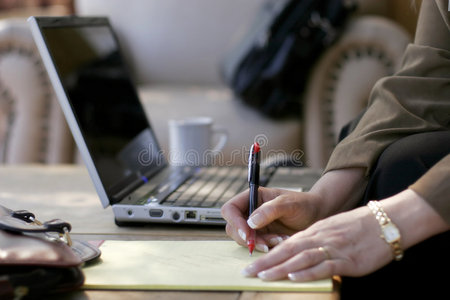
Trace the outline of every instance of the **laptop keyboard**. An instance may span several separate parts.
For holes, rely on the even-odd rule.
[[[171,194],[160,204],[171,206],[183,206],[190,207],[194,206],[201,207],[219,207],[238,193],[248,188],[247,175],[247,169],[243,167],[237,167],[223,168],[211,167],[209,168],[202,168],[193,176],[187,180]]]

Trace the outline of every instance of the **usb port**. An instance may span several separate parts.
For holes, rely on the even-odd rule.
[[[196,217],[197,213],[194,211],[185,211],[185,219],[196,219]]]

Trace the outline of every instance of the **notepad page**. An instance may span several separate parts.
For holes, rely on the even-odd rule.
[[[295,283],[288,280],[269,282],[263,281],[258,278],[245,278],[240,271],[263,253],[256,252],[250,257],[247,249],[238,245],[232,241],[106,241],[101,247],[102,255],[98,262],[87,266],[83,268],[86,279],[84,289],[125,289],[148,290],[187,290],[242,291],[332,291],[332,279],[303,283]]]

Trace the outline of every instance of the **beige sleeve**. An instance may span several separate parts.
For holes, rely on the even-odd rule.
[[[354,167],[361,167],[366,169],[366,174],[369,174],[377,159],[387,146],[399,139],[415,133],[443,130],[450,130],[450,14],[447,0],[422,1],[415,41],[407,47],[401,69],[392,76],[381,79],[374,87],[370,96],[368,109],[353,132],[345,139],[339,143],[333,152],[325,171]],[[434,206],[450,223],[450,204],[449,195],[450,181],[449,160],[447,156],[411,187]]]

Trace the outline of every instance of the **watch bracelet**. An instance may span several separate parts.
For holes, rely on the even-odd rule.
[[[383,230],[383,226],[384,226],[389,223],[392,223],[398,230],[398,228],[391,220],[387,215],[382,207],[378,201],[369,201],[367,205],[378,222],[382,230]],[[400,245],[400,239],[397,241],[392,242],[388,242],[384,236],[383,234],[382,236],[383,240],[390,245],[393,251],[394,259],[397,261],[401,260],[403,256],[403,251]]]

